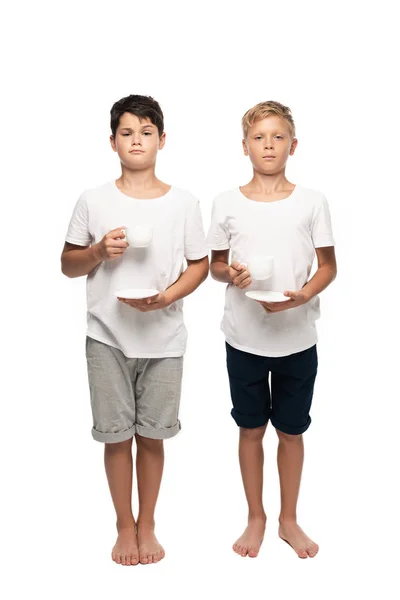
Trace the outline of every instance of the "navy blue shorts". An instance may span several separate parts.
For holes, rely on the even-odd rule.
[[[233,408],[231,413],[238,426],[244,428],[255,428],[263,426],[270,420],[275,428],[285,433],[296,435],[301,434],[307,430],[311,422],[309,413],[311,405],[315,380],[318,366],[317,345],[303,351],[282,357],[265,357],[245,352],[234,348],[226,342],[227,360],[227,365]],[[271,391],[268,378],[271,373]]]

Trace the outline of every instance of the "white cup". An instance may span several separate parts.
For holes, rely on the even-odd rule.
[[[142,247],[146,247],[150,245],[152,240],[153,235],[152,228],[148,226],[144,225],[138,225],[127,228],[123,231],[125,235],[126,239],[130,246],[139,248]]]
[[[259,280],[264,280],[269,278],[272,276],[274,264],[274,260],[273,256],[257,256],[250,256],[244,264],[245,264],[249,272],[252,279]]]

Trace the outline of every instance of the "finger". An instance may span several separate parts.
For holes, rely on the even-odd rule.
[[[117,228],[110,231],[109,231],[107,235],[110,237],[114,239],[119,238],[125,238],[125,233],[126,227],[124,226]]]
[[[249,275],[248,271],[244,271],[244,272],[234,278],[234,281],[235,285],[239,286],[244,280],[250,278],[250,273]]]
[[[248,277],[242,281],[239,286],[241,290],[242,289],[246,287],[251,284],[251,280],[250,277]]]
[[[243,264],[237,261],[233,261],[231,265],[232,268],[238,271],[242,271],[245,267]]]
[[[125,249],[130,245],[125,240],[113,239],[109,239],[106,243],[106,247],[113,249]]]

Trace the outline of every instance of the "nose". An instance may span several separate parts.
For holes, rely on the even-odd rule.
[[[266,140],[265,145],[265,149],[273,149],[273,144],[272,140]]]
[[[137,145],[141,145],[141,142],[139,134],[133,134],[132,139],[132,144],[133,146]]]

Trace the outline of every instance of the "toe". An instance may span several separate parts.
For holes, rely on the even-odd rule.
[[[131,563],[131,565],[137,565],[139,561],[138,556],[134,555],[131,555],[130,559]]]
[[[125,566],[127,565],[126,556],[122,556],[121,559],[121,564]]]
[[[258,556],[258,551],[253,549],[249,549],[248,555],[250,556],[248,557],[254,558]]]
[[[148,564],[152,564],[153,562],[153,554],[150,554],[148,557]]]
[[[298,556],[301,558],[308,558],[308,554],[306,550],[305,549],[302,549],[298,550]]]
[[[143,555],[140,559],[140,563],[143,564],[148,564],[148,559],[147,555]]]
[[[313,544],[313,545],[308,548],[307,547],[307,552],[310,558],[311,556],[311,558],[315,557],[318,552],[319,548],[317,544]]]
[[[121,556],[120,554],[116,554],[115,562],[118,564],[121,564]]]

